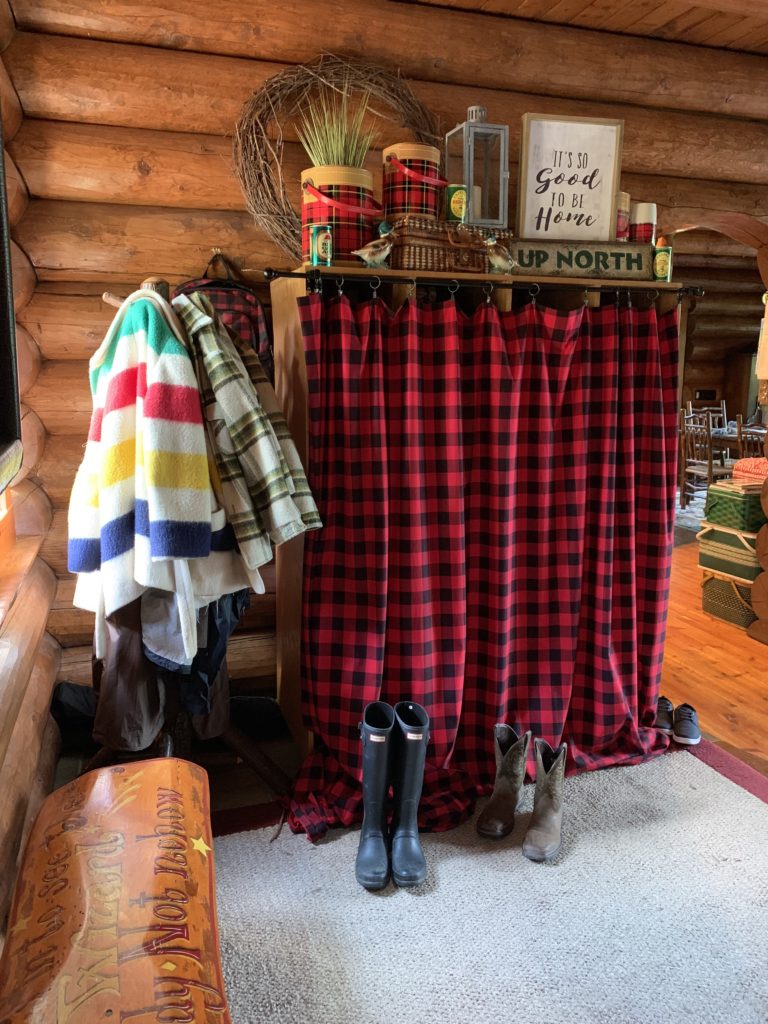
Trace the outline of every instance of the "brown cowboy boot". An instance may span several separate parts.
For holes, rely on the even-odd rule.
[[[536,783],[533,812],[521,851],[527,858],[539,862],[550,860],[558,854],[561,844],[561,832],[564,774],[567,752],[567,743],[561,743],[555,750],[544,740],[538,738],[534,741],[536,765]]]
[[[476,830],[481,835],[492,838],[501,838],[509,834],[514,826],[516,809],[520,800],[525,774],[528,749],[531,737],[530,730],[520,737],[510,725],[499,723],[494,726],[494,746],[497,769],[493,792],[489,801],[477,819]]]

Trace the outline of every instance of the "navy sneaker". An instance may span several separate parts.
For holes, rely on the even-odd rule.
[[[673,723],[674,707],[671,701],[663,695],[658,698],[654,727],[670,737],[673,733]]]
[[[701,734],[698,723],[697,712],[691,705],[685,703],[675,708],[673,719],[673,739],[678,743],[686,745],[697,745],[701,739]]]

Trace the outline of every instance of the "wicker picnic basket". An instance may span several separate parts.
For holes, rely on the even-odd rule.
[[[491,233],[495,234],[498,241],[509,247],[513,238],[512,232],[493,231],[484,228],[463,226],[454,222],[436,221],[429,217],[410,215],[405,217],[393,219],[392,226],[395,238],[390,260],[390,269],[401,270],[489,274],[491,270],[483,241]]]

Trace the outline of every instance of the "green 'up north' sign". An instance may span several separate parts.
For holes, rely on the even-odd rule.
[[[528,274],[542,277],[551,276],[653,280],[653,247],[649,245],[637,245],[625,243],[542,242],[514,240],[506,244],[517,265],[510,272],[515,275]]]

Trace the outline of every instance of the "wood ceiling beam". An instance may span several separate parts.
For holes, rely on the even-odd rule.
[[[398,68],[409,78],[483,88],[526,91],[591,100],[616,101],[645,106],[713,112],[758,119],[768,119],[768,79],[764,57],[594,31],[407,3],[387,3],[385,15],[378,0],[337,0],[332,16],[323,21],[322,48]],[[225,17],[211,18],[209,0],[187,0],[158,14],[157,5],[146,0],[105,4],[99,0],[13,0],[17,25],[29,30],[233,56],[269,55],[271,60],[295,64],[315,57],[318,47],[316,33],[296,31],[307,18],[304,0],[281,0],[280,4],[260,5],[257,15],[250,0],[230,0]]]

